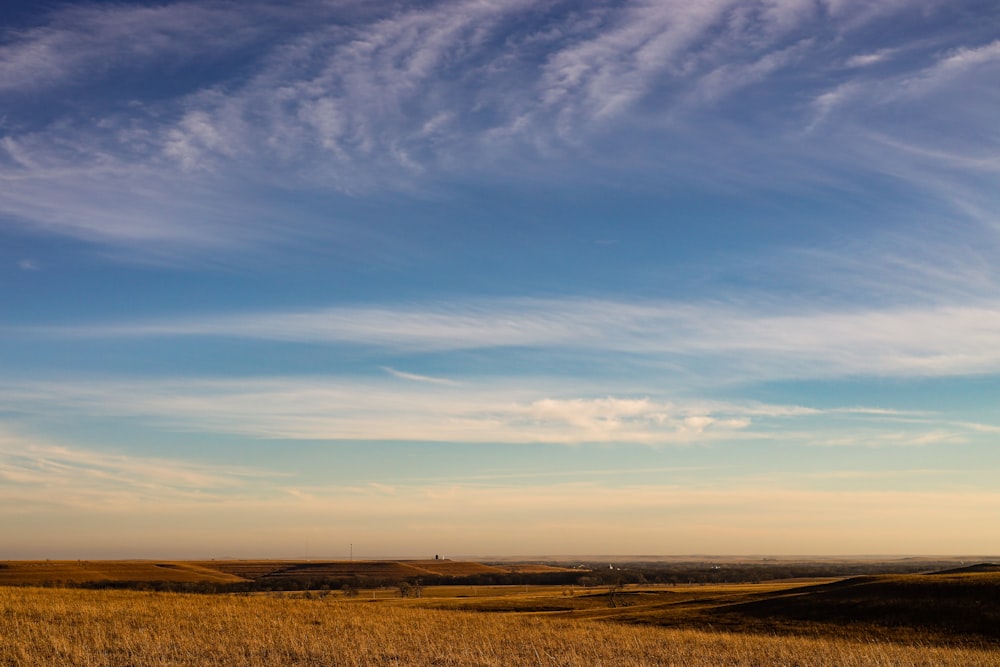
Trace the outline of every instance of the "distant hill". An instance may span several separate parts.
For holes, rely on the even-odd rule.
[[[45,561],[9,561],[0,563],[0,585],[75,585],[99,582],[131,582],[214,583],[230,584],[245,581],[240,576],[188,562],[162,561],[103,561],[99,560]]]
[[[472,562],[454,561],[443,559],[392,561],[387,560],[367,561],[248,561],[241,560],[196,562],[198,566],[252,580],[302,578],[336,578],[365,577],[400,580],[431,576],[443,576],[454,577],[487,574],[506,574],[508,569]]]
[[[930,574],[937,575],[967,574],[986,573],[991,573],[1000,572],[1000,564],[992,563],[981,563],[958,568],[950,569],[932,573]]]
[[[14,561],[0,562],[0,585],[86,585],[104,583],[236,584],[247,582],[272,582],[276,585],[293,585],[297,581],[369,579],[380,581],[412,581],[418,579],[488,576],[500,577],[519,574],[543,574],[575,571],[544,565],[513,564],[509,565],[489,565],[475,562],[434,559],[423,560],[329,561],[234,560],[146,562],[142,560],[102,561]]]

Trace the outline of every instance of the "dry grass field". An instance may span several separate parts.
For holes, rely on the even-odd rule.
[[[123,667],[208,665],[493,666],[506,665],[601,666],[624,665],[747,666],[936,665],[1000,666],[1000,573],[995,566],[975,566],[929,575],[911,574],[787,580],[739,584],[711,583],[623,585],[604,582],[588,585],[477,584],[500,572],[520,578],[532,570],[439,560],[334,562],[288,561],[153,562],[144,561],[0,562],[0,602],[0,667],[65,666]],[[367,577],[379,588],[336,587],[324,584],[315,590],[282,591],[245,585],[269,581],[310,582],[309,575]],[[151,586],[154,582],[199,583],[200,594],[166,592]],[[416,580],[432,576],[447,585],[417,586]],[[579,580],[596,581],[594,572],[582,572]],[[150,590],[109,590],[121,584]],[[420,596],[400,597],[416,585]],[[542,574],[561,570],[540,565]],[[71,588],[96,585],[102,590]]]
[[[572,667],[625,666],[743,667],[772,665],[807,667],[934,666],[994,667],[1000,663],[1000,651],[993,648],[901,644],[830,637],[801,637],[706,631],[606,622],[536,613],[482,613],[424,608],[415,600],[369,602],[333,596],[319,598],[255,595],[204,595],[0,587],[0,665],[11,667],[79,666],[84,667],[200,666],[257,667],[280,665],[351,666],[492,666],[543,665]]]

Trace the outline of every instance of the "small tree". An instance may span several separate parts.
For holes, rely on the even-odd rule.
[[[619,602],[616,598],[616,594],[620,592],[624,589],[624,583],[620,578],[610,579],[608,583],[609,599],[609,606],[613,608],[617,608]]]

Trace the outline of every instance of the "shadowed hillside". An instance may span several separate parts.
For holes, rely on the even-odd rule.
[[[940,572],[928,573],[931,575],[970,574],[979,573],[995,573],[1000,572],[1000,564],[994,563],[979,563],[979,564],[939,571]]]
[[[199,566],[253,580],[292,578],[338,578],[363,577],[392,580],[400,580],[431,576],[465,576],[485,574],[506,574],[508,570],[478,563],[446,560],[376,561],[250,561],[234,560],[199,562]]]
[[[398,561],[296,561],[262,560],[175,561],[165,562],[143,561],[11,561],[0,563],[0,585],[86,586],[143,587],[158,585],[166,590],[178,590],[168,584],[184,585],[180,590],[199,590],[205,592],[218,592],[277,588],[281,589],[312,588],[321,585],[349,583],[370,586],[390,585],[405,581],[415,582],[423,580],[447,583],[451,581],[484,579],[499,580],[519,575],[536,577],[555,574],[579,575],[579,571],[549,566],[496,566],[473,562],[434,559]]]
[[[621,586],[597,584],[589,588],[514,597],[494,597],[427,601],[427,605],[439,608],[499,612],[552,613],[573,618],[750,633],[837,636],[858,639],[876,637],[909,643],[927,642],[1000,645],[1000,573],[959,573],[955,574],[868,576],[819,583],[786,581],[764,584],[744,584],[661,586]]]
[[[0,585],[74,585],[105,581],[110,582],[151,582],[231,584],[246,581],[240,575],[188,562],[120,561],[11,561],[0,563]]]
[[[837,582],[749,596],[741,601],[724,602],[692,611],[688,618],[677,610],[661,614],[669,624],[697,624],[717,627],[807,633],[822,626],[827,633],[833,625],[837,632],[853,634],[855,630],[874,631],[903,639],[914,636],[941,641],[950,641],[960,637],[1000,644],[1000,574],[993,572],[969,572],[928,575],[880,576],[857,577]]]

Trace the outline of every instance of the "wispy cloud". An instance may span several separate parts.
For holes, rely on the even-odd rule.
[[[167,97],[115,90],[121,102],[82,113],[61,107],[39,121],[30,114],[7,121],[0,153],[0,180],[18,185],[0,190],[0,211],[31,228],[149,252],[181,254],[188,248],[242,250],[272,241],[276,228],[306,236],[327,223],[307,216],[290,226],[238,205],[262,186],[297,192],[363,196],[374,191],[424,193],[467,178],[594,181],[623,172],[641,182],[654,160],[657,174],[710,189],[748,183],[770,189],[831,182],[831,173],[847,162],[868,171],[895,173],[896,160],[864,160],[864,132],[880,130],[878,107],[907,89],[929,101],[930,89],[995,63],[996,44],[968,44],[949,32],[938,39],[939,58],[893,56],[889,70],[875,75],[871,66],[911,47],[905,34],[878,51],[854,37],[858,28],[891,19],[914,25],[918,44],[937,14],[949,11],[949,3],[881,3],[712,0],[703,2],[598,4],[585,8],[522,2],[440,2],[403,7],[394,4],[252,3],[179,2],[158,7],[104,5],[58,8],[45,16],[48,22],[11,33],[0,49],[0,94],[17,95],[43,88],[63,92],[117,71],[146,72],[240,54],[238,68],[231,62]],[[892,135],[926,146],[920,119],[949,108],[952,94],[893,117]],[[802,103],[811,93],[825,118],[845,132],[800,132],[815,123],[814,110]],[[990,109],[992,94],[968,81],[970,107]],[[966,112],[970,128],[987,128],[989,117]],[[721,132],[728,136],[724,160],[716,145]]]
[[[1000,64],[1000,40],[996,40],[984,45],[972,47],[960,47],[945,54],[930,66],[906,81],[906,91],[912,93],[926,93],[929,89],[949,84],[957,78],[965,75],[974,69],[988,65],[995,65]]]
[[[124,70],[138,70],[170,60],[175,66],[196,60],[205,61],[253,43],[277,29],[303,19],[301,8],[287,7],[283,10],[260,2],[246,2],[237,8],[224,2],[178,2],[154,6],[115,5],[102,3],[63,6],[44,15],[45,24],[6,29],[5,40],[0,46],[0,93],[37,93],[56,86],[77,87]],[[322,6],[317,3],[310,3],[313,15]]]
[[[857,433],[832,437],[819,437],[814,444],[823,446],[840,447],[920,447],[932,445],[956,445],[969,442],[970,431],[960,426],[954,426],[949,430],[939,429],[908,431],[897,431]]]
[[[845,62],[846,67],[868,67],[888,60],[898,51],[895,49],[880,49],[872,52],[857,54],[848,58]]]
[[[829,408],[685,398],[667,398],[637,394],[635,380],[618,386],[607,382],[526,377],[507,381],[481,381],[455,386],[370,377],[328,378],[291,377],[136,381],[105,379],[68,379],[55,383],[9,383],[0,385],[0,396],[8,408],[30,418],[55,411],[69,415],[99,417],[138,417],[160,428],[198,432],[231,433],[250,437],[317,440],[479,443],[507,443],[684,445],[742,441],[832,446],[895,446],[958,442],[984,432],[935,415],[902,413],[867,407]]]
[[[931,550],[944,538],[966,546],[997,544],[974,526],[996,524],[992,414],[959,395],[1000,378],[1000,43],[994,29],[1000,13],[980,0],[633,0],[580,3],[531,1],[184,0],[161,3],[51,3],[0,31],[0,216],[13,309],[0,328],[0,514],[15,518],[23,545],[135,539],[167,547],[195,534],[207,545],[222,534],[245,555],[321,528],[330,545],[350,534],[420,546],[510,550],[515,531],[533,549],[593,550],[593,534],[646,550],[816,550]],[[204,462],[237,450],[234,460],[269,462],[286,476]],[[80,252],[156,266],[99,266]],[[648,527],[671,522],[660,543],[650,544]],[[935,403],[929,395],[945,385],[959,390]]]
[[[278,477],[270,473],[236,466],[218,466],[187,461],[98,451],[17,434],[0,424],[0,475],[4,513],[26,513],[43,506],[62,506],[115,512],[130,511],[137,505],[153,502],[174,504],[222,502],[233,492],[245,493],[263,479]]]
[[[69,383],[8,386],[2,392],[9,405],[30,414],[60,407],[81,414],[144,417],[173,428],[234,433],[262,438],[571,444],[584,442],[657,443],[683,443],[731,437],[759,437],[753,434],[739,435],[751,421],[738,413],[747,408],[695,404],[683,405],[642,399],[614,398],[540,398],[535,382],[524,382],[529,388],[432,385],[417,388],[413,383],[357,379],[326,381],[304,378],[191,381]]]
[[[996,86],[983,82],[995,82],[1000,76],[1000,43],[990,34],[991,41],[978,38],[972,43],[949,45],[939,39],[856,56],[848,62],[858,65],[882,64],[887,53],[896,56],[878,71],[838,80],[814,96],[814,119],[809,129],[842,144],[838,152],[845,164],[865,164],[872,172],[894,179],[912,189],[914,196],[947,207],[935,212],[935,218],[974,223],[961,232],[971,238],[982,237],[984,228],[995,244],[996,209],[997,142],[990,110],[1000,101]],[[928,217],[914,210],[913,217],[923,221]],[[954,105],[955,98],[963,98],[963,105]],[[978,128],[976,132],[966,132],[964,128]]]
[[[458,385],[462,383],[450,379],[405,372],[389,367],[382,367],[386,372],[395,377],[402,379],[420,382],[424,382],[433,384],[454,385]]]
[[[62,338],[91,337],[95,338],[208,336],[385,348],[413,353],[498,348],[557,349],[640,355],[652,362],[682,364],[693,358],[705,373],[724,365],[732,375],[760,379],[826,377],[871,375],[931,377],[996,372],[1000,366],[1000,304],[987,300],[967,305],[936,305],[869,308],[852,306],[820,309],[808,304],[692,304],[680,302],[640,302],[573,300],[509,299],[391,307],[340,307],[313,311],[262,313],[170,321],[39,329],[24,332]]]

